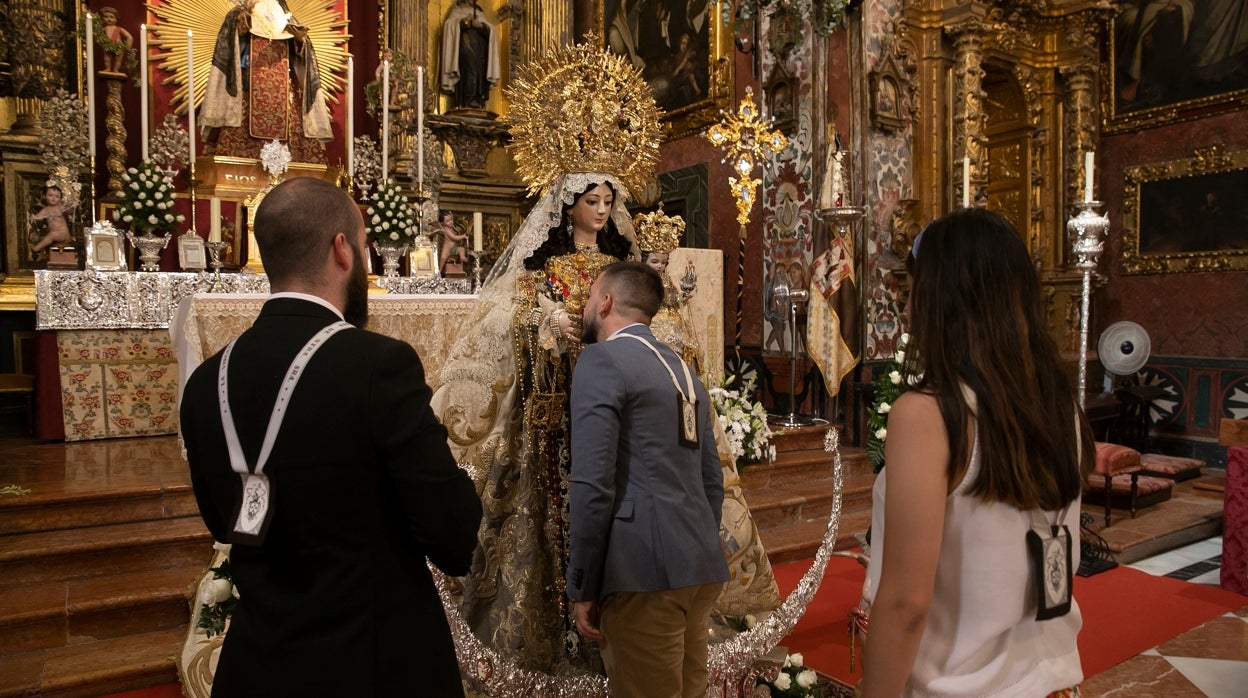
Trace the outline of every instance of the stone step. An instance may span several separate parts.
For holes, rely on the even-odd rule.
[[[748,490],[780,486],[818,479],[830,479],[834,472],[834,456],[821,450],[815,451],[778,452],[776,461],[770,463],[750,464],[740,467],[739,471],[742,487]],[[842,451],[842,468],[844,477],[867,475],[873,474],[864,451],[848,451]]]
[[[91,578],[66,582],[17,587],[0,592],[0,653],[13,654],[186,626],[193,583],[203,571],[205,560],[197,565]]]
[[[771,442],[775,446],[778,453],[785,451],[823,451],[826,433],[829,428],[835,428],[828,425],[819,425],[786,429],[773,426]]]
[[[820,545],[828,525],[828,518],[800,521],[789,523],[760,530],[759,535],[772,565],[779,565],[797,561],[813,559]],[[848,513],[843,513],[837,529],[836,550],[847,550],[858,547],[860,543],[853,534],[865,532],[870,524],[871,513],[867,510]]]
[[[179,652],[188,626],[184,620],[180,627],[17,654],[0,656],[0,698],[37,695],[47,698],[87,698],[172,683],[178,681],[174,659]]]
[[[21,533],[58,530],[198,515],[198,509],[191,486],[186,479],[175,477],[155,481],[149,478],[106,477],[54,482],[31,483],[25,486],[30,492],[22,497],[0,497],[0,536]]]
[[[761,531],[788,524],[819,519],[826,521],[832,510],[833,492],[833,481],[829,478],[782,486],[746,491],[745,497],[755,523]],[[848,513],[870,509],[874,476],[855,476],[843,478],[842,513]]]
[[[4,572],[0,582],[2,588],[67,581],[105,575],[124,574],[175,567],[201,565],[210,559],[212,540],[201,519],[197,515],[149,521],[106,525],[69,530],[16,534],[0,538],[0,567]]]

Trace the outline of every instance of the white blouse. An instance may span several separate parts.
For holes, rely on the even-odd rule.
[[[1083,621],[1078,604],[1073,601],[1069,614],[1045,621],[1036,621],[1037,597],[1035,574],[1028,557],[1025,539],[1032,515],[1002,503],[989,503],[967,494],[980,467],[979,443],[976,437],[968,469],[959,485],[947,498],[942,541],[931,608],[912,671],[902,695],[911,696],[1042,696],[1080,683],[1083,677],[1076,642]],[[884,547],[887,543],[884,516],[885,478],[881,473],[874,484],[871,538],[871,558],[863,597],[870,604],[878,587]],[[1072,570],[1079,568],[1079,502],[1077,498],[1066,511],[1064,521],[1072,536]],[[1055,521],[1058,512],[1045,512],[1046,521]]]

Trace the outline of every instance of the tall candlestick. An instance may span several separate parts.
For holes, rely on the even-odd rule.
[[[348,56],[346,98],[346,125],[345,134],[346,142],[345,147],[348,172],[349,177],[354,178],[354,162],[353,158],[354,150],[353,146],[354,134],[354,67],[353,56]]]
[[[483,250],[483,232],[482,228],[483,216],[482,212],[473,212],[473,250]]]
[[[969,157],[964,156],[963,160],[962,177],[963,190],[962,195],[962,204],[963,208],[970,208],[970,164]]]
[[[417,66],[417,156],[418,160],[417,175],[418,189],[423,187],[425,158],[423,133],[424,125],[424,66]]]
[[[149,159],[149,114],[148,91],[148,36],[146,25],[142,24],[140,30],[140,106],[141,128],[141,148],[142,160],[146,163]]]
[[[1085,153],[1084,169],[1085,171],[1085,183],[1084,202],[1093,202],[1094,151],[1089,151]]]
[[[383,60],[383,83],[382,138],[382,170],[381,177],[383,182],[387,181],[388,175],[389,124],[390,86],[390,60]]]
[[[195,105],[195,82],[193,52],[193,30],[187,30],[187,89],[188,93],[187,100],[188,122],[189,148],[188,175],[194,165],[196,150]]]
[[[87,114],[89,155],[94,156],[96,149],[95,73],[94,66],[94,38],[93,31],[94,17],[91,13],[87,13],[85,20],[86,48],[86,74]]]
[[[210,198],[210,230],[208,240],[210,242],[220,242],[222,233],[221,228],[221,198],[214,196]]]

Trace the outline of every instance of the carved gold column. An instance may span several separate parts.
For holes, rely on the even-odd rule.
[[[101,73],[100,77],[107,82],[107,92],[105,100],[106,115],[105,122],[107,132],[105,143],[107,151],[106,168],[109,174],[107,186],[109,193],[121,191],[123,184],[122,178],[125,172],[125,163],[127,158],[126,145],[125,111],[121,96],[121,89],[126,80],[125,75],[110,73]]]
[[[1096,150],[1098,139],[1098,116],[1095,92],[1096,70],[1095,66],[1085,61],[1077,64],[1064,66],[1060,69],[1065,91],[1064,109],[1065,143],[1063,162],[1065,205],[1081,200],[1084,184],[1083,153]]]
[[[425,66],[426,76],[431,77],[439,64],[429,52],[429,32],[428,19],[430,3],[426,0],[389,0],[389,41],[393,48],[407,56],[413,62],[413,72],[416,64]],[[415,96],[414,91],[398,114],[392,113],[391,142],[391,156],[395,173],[400,181],[406,181],[409,165],[413,158],[415,139],[402,124],[415,122]],[[426,79],[426,100],[433,100],[436,107],[438,79]]]
[[[984,52],[983,48],[985,25],[981,19],[972,16],[944,29],[953,38],[954,48],[953,84],[954,89],[953,122],[954,130],[953,151],[955,206],[960,204],[963,199],[961,170],[962,158],[967,157],[970,161],[971,205],[982,205],[988,183],[987,164],[987,139],[986,135],[987,115],[984,109],[983,68]]]
[[[523,17],[522,43],[520,47],[520,56],[522,63],[538,58],[550,45],[565,45],[573,41],[574,4],[565,0],[526,0],[525,5],[525,13]]]

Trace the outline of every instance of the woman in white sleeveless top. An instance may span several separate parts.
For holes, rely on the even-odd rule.
[[[1079,608],[1069,596],[1070,574],[1078,566],[1080,493],[1094,456],[1090,431],[1046,329],[1037,275],[1020,236],[1007,219],[983,209],[952,212],[929,225],[916,241],[911,256],[913,284],[909,311],[912,337],[907,369],[923,378],[895,402],[889,414],[886,465],[876,484],[867,601],[870,605],[870,628],[864,651],[863,696],[1027,696],[1078,695],[1082,674],[1076,639],[1082,623]],[[1028,531],[1035,531],[1037,554],[1029,554]]]

